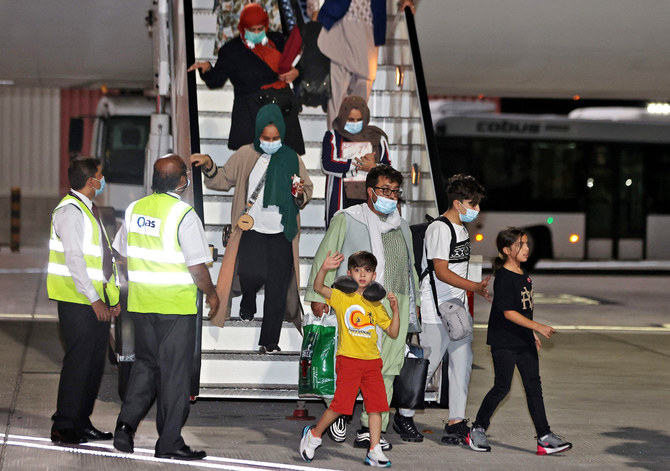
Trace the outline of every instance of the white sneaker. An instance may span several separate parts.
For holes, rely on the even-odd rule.
[[[321,447],[322,439],[321,438],[317,438],[313,435],[311,431],[314,427],[313,425],[311,426],[307,426],[303,429],[301,441],[299,450],[302,457],[306,462],[311,462],[314,457],[315,451],[320,445]]]
[[[377,444],[373,449],[368,451],[365,459],[364,464],[373,467],[391,467],[391,462],[384,454],[382,450],[381,444]]]

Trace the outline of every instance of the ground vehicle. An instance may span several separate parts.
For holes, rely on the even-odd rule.
[[[119,216],[130,203],[146,195],[145,178],[146,146],[149,140],[151,115],[155,110],[154,100],[141,96],[102,96],[97,106],[91,149],[91,155],[102,160],[107,186],[101,197],[101,205],[113,207]]]
[[[604,120],[601,112],[598,119],[572,119],[556,116],[485,114],[447,117],[439,121],[436,133],[441,156],[440,169],[442,185],[453,173],[470,173],[486,186],[488,194],[481,216],[472,227],[473,251],[488,257],[495,257],[494,238],[499,229],[506,225],[543,227],[548,240],[535,242],[543,254],[558,259],[670,259],[670,251],[664,237],[670,233],[670,195],[667,191],[670,180],[670,122],[661,120]]]

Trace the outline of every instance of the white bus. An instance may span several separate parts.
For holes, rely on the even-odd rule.
[[[623,120],[620,111],[599,109],[597,113],[580,112],[577,119],[556,116],[488,114],[445,117],[435,126],[441,160],[432,167],[438,190],[444,193],[446,179],[457,172],[471,174],[487,188],[488,196],[482,207],[482,214],[470,228],[474,253],[483,254],[485,258],[496,256],[495,235],[505,225],[529,227],[535,245],[532,263],[539,258],[582,260],[655,260],[670,259],[670,245],[667,241],[670,234],[670,121],[650,118],[646,113],[627,113]]]

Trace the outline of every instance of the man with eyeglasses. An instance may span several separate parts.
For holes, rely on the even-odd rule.
[[[398,299],[400,319],[400,330],[396,339],[381,334],[381,357],[383,361],[382,373],[386,389],[387,400],[390,404],[393,393],[393,380],[403,366],[405,351],[405,342],[408,331],[420,331],[416,307],[420,298],[418,277],[414,269],[412,238],[408,223],[401,217],[396,205],[402,194],[401,186],[404,178],[401,173],[387,165],[379,165],[369,172],[366,181],[367,202],[339,211],[335,214],[314,258],[305,300],[310,302],[313,313],[319,317],[329,312],[324,298],[313,290],[313,283],[317,273],[328,253],[340,252],[347,259],[352,253],[362,250],[372,252],[378,260],[376,280],[389,292],[394,293]],[[361,415],[361,429],[357,431],[354,447],[369,448],[370,440],[368,414],[364,411]],[[340,416],[328,430],[329,436],[338,443],[346,439],[346,417]],[[412,418],[400,424],[394,423],[394,429],[405,439],[419,436]],[[346,274],[347,267],[343,263],[339,268],[328,273],[323,284],[330,287],[336,277]],[[389,418],[388,413],[382,413],[382,432],[388,427]],[[389,450],[392,445],[381,436],[382,450]],[[383,299],[384,307],[390,312],[388,301]]]

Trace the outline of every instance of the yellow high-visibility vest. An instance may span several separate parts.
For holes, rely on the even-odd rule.
[[[126,211],[125,220],[127,235],[128,298],[128,311],[143,313],[176,314],[191,315],[197,312],[196,304],[197,288],[189,271],[178,238],[178,228],[186,214],[193,208],[189,205],[172,196],[162,193],[155,193],[130,204]]]
[[[58,210],[68,205],[73,205],[81,211],[84,230],[82,251],[86,265],[87,274],[100,298],[105,302],[105,293],[111,306],[118,304],[119,300],[119,289],[113,272],[105,287],[105,280],[103,274],[103,255],[100,243],[101,238],[100,229],[98,222],[88,207],[78,199],[70,195],[66,195],[53,211],[54,217]],[[49,246],[50,250],[47,274],[47,290],[49,298],[54,300],[82,304],[91,304],[88,298],[77,290],[69,269],[65,262],[65,253],[62,242],[54,229],[52,217]],[[104,242],[110,247],[107,235],[103,229],[102,234]]]

